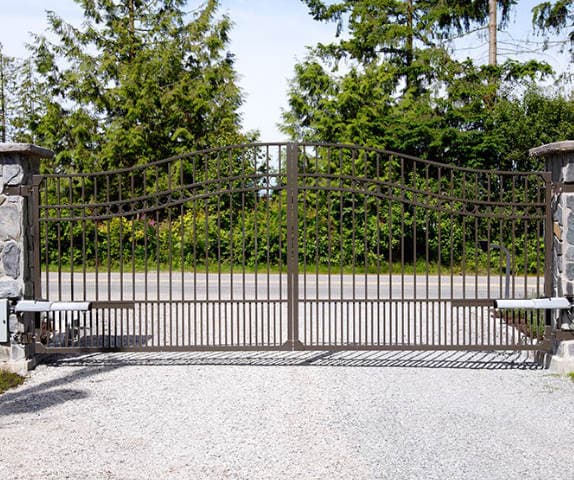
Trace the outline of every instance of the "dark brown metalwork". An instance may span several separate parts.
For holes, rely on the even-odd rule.
[[[537,311],[496,311],[492,300],[507,295],[512,298],[549,296],[551,289],[550,254],[551,226],[551,186],[548,174],[476,170],[433,162],[378,149],[343,145],[282,143],[242,145],[206,150],[112,172],[39,175],[31,186],[34,238],[39,238],[34,255],[36,292],[52,301],[93,301],[89,312],[51,312],[41,323],[38,337],[44,350],[236,350],[349,349],[371,350],[426,349],[440,350],[545,349],[546,315]]]

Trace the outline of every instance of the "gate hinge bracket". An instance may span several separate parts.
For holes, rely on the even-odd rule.
[[[554,192],[555,195],[559,195],[562,193],[574,193],[574,183],[573,183],[556,182],[552,184]]]
[[[20,333],[16,335],[18,342],[19,343],[24,345],[36,343],[35,342],[35,335],[32,333]]]
[[[32,188],[30,185],[26,185],[8,186],[5,185],[3,191],[4,194],[9,195],[13,195],[27,197],[31,195],[32,193]]]

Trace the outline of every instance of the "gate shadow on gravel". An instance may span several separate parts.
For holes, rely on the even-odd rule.
[[[379,367],[440,368],[493,370],[514,369],[532,370],[543,368],[524,352],[493,352],[423,351],[372,352],[340,351],[335,352],[323,351],[301,351],[299,352],[184,352],[180,353],[156,352],[122,352],[69,355],[45,355],[40,362],[53,366],[116,366],[139,365],[160,366],[179,365],[202,366],[318,366],[341,367]]]
[[[35,413],[59,404],[74,400],[79,400],[87,397],[89,393],[84,390],[71,388],[76,381],[121,368],[123,364],[114,364],[112,365],[98,365],[99,368],[81,368],[59,378],[48,381],[34,386],[30,386],[26,383],[21,387],[15,390],[8,391],[0,396],[0,417],[16,414],[31,413]]]

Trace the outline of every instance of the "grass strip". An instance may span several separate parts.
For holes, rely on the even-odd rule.
[[[0,369],[0,395],[9,389],[14,388],[20,385],[24,382],[24,377],[8,371]]]

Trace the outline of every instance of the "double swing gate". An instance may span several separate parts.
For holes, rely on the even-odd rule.
[[[343,145],[287,143],[241,145],[202,151],[116,171],[35,176],[32,188],[32,213],[35,244],[35,297],[55,301],[89,301],[92,309],[84,312],[49,312],[38,321],[37,342],[45,351],[90,350],[349,350],[434,349],[438,350],[545,349],[546,317],[537,311],[505,311],[493,309],[493,299],[549,296],[550,182],[547,174],[472,170],[375,149]]]

